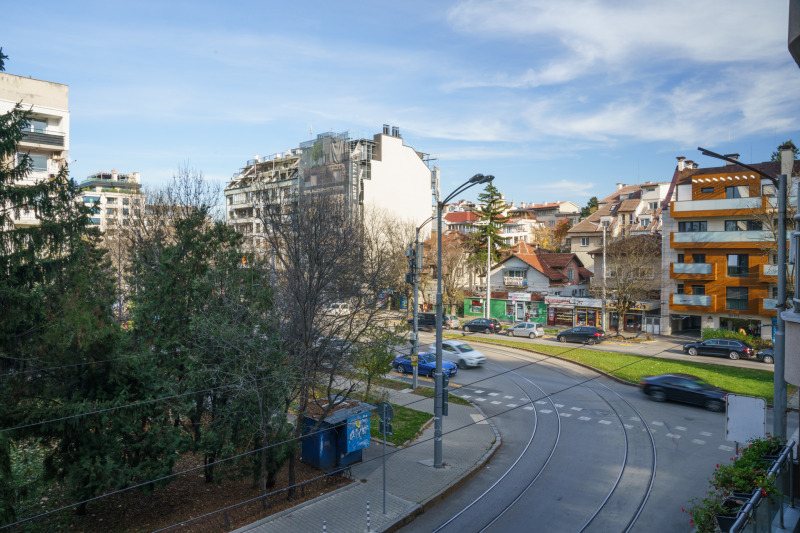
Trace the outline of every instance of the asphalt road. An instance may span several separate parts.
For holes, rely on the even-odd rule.
[[[487,466],[444,501],[432,507],[401,531],[448,532],[489,531],[624,531],[632,523],[631,531],[690,531],[688,516],[681,512],[693,497],[702,497],[717,463],[730,461],[736,444],[725,441],[725,414],[674,403],[656,403],[643,396],[638,387],[624,385],[571,364],[508,348],[475,344],[489,359],[484,367],[460,371],[451,381],[458,394],[479,405],[499,429],[504,443]],[[457,449],[444,449],[444,462],[449,454],[459,453]],[[767,423],[771,428],[771,411]]]

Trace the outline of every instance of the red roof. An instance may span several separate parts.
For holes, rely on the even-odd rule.
[[[478,217],[472,212],[465,212],[454,212],[445,214],[444,217],[448,224],[460,224],[478,221]]]

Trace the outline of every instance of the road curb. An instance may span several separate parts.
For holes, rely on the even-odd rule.
[[[442,491],[419,504],[408,514],[400,518],[381,531],[388,533],[396,531],[409,524],[420,515],[444,499],[464,484],[489,462],[502,443],[502,441],[499,431],[496,426],[490,418],[486,416],[482,409],[471,401],[470,403],[484,418],[490,426],[495,436],[495,440],[492,446],[475,464],[467,473]]]

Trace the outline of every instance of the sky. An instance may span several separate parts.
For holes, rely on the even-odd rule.
[[[791,138],[800,146],[800,70],[787,51],[788,0],[606,0],[458,0],[383,2],[180,1],[41,1],[5,3],[0,21],[0,46],[7,55],[6,72],[69,85],[71,176],[78,181],[98,171],[140,172],[145,187],[164,185],[182,166],[198,171],[223,187],[249,159],[285,151],[324,132],[349,132],[353,136],[372,138],[386,124],[398,126],[406,144],[437,159],[445,196],[477,172],[495,175],[494,185],[511,201],[537,203],[570,200],[582,206],[593,196],[611,195],[616,184],[670,181],[679,155],[708,167],[719,164],[697,152],[698,145],[719,153],[740,153],[742,162],[765,162],[778,145]],[[480,191],[476,187],[462,196],[473,200]]]

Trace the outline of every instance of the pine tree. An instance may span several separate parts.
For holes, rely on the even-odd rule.
[[[479,265],[486,265],[487,255],[487,237],[491,236],[492,264],[500,259],[502,251],[508,248],[504,240],[499,235],[504,224],[511,218],[504,215],[507,206],[500,193],[493,183],[489,183],[483,192],[478,196],[479,202],[484,204],[484,207],[476,211],[478,217],[481,224],[478,226],[479,230],[472,239],[472,245],[474,252],[472,257],[473,261]]]

